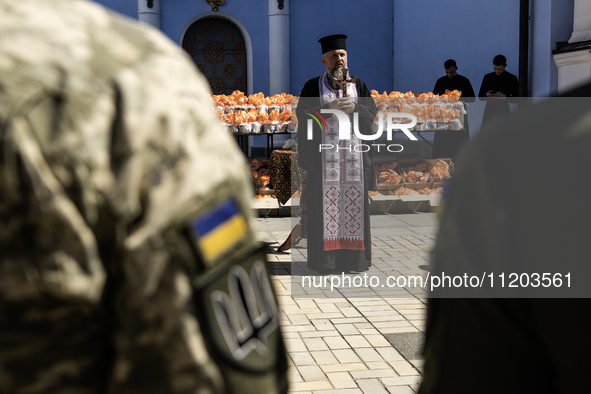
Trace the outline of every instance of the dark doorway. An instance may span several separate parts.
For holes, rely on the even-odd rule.
[[[198,68],[207,78],[211,87],[213,94],[231,94],[235,89],[247,93],[247,61],[245,40],[238,27],[230,21],[221,18],[209,17],[197,21],[190,26],[183,39],[182,46],[190,55]]]

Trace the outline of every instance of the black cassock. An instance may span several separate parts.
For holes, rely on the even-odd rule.
[[[505,71],[499,75],[493,72],[489,73],[484,76],[478,96],[482,100],[487,102],[483,116],[482,124],[483,126],[499,116],[504,116],[511,113],[509,102],[517,102],[516,100],[511,98],[519,96],[519,82],[517,77],[507,71]],[[489,98],[485,96],[488,91],[503,93],[506,97],[505,99],[501,98]]]
[[[468,121],[467,115],[464,119],[464,130],[444,133],[435,132],[434,136],[432,156],[433,159],[442,158],[450,158],[455,161],[461,147],[470,141]],[[445,76],[438,79],[432,92],[437,95],[444,95],[446,90],[458,90],[462,92],[460,100],[465,103],[470,103],[475,101],[475,94],[469,79],[461,75],[457,74],[452,78]]]
[[[313,121],[313,136],[312,140],[307,140],[307,120],[311,118],[305,114],[306,110],[312,109],[319,112],[323,108],[328,108],[328,104],[322,106],[320,96],[319,77],[310,80],[305,84],[301,92],[296,112],[298,120],[298,163],[301,168],[307,171],[307,188],[306,192],[307,212],[307,251],[308,257],[307,264],[308,268],[319,272],[328,271],[366,271],[371,265],[371,238],[368,196],[368,185],[373,185],[373,177],[372,162],[373,150],[363,153],[364,185],[364,193],[363,197],[364,205],[364,250],[341,249],[337,250],[324,251],[323,244],[323,187],[322,176],[323,170],[322,155],[319,148],[322,141],[322,129]],[[359,115],[359,129],[362,134],[372,134],[372,124],[378,111],[370,92],[365,84],[361,79],[354,77],[358,99],[355,110]],[[367,145],[371,146],[372,141],[366,141]]]

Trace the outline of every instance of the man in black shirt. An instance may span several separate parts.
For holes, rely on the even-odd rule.
[[[444,63],[444,67],[446,75],[438,79],[433,89],[433,93],[439,95],[445,94],[447,90],[458,90],[462,92],[460,100],[466,103],[475,101],[475,94],[469,79],[457,73],[458,68],[455,60],[449,59]],[[435,133],[432,155],[432,158],[455,158],[461,146],[470,140],[467,117],[465,119],[464,130],[444,133]]]
[[[462,92],[462,101],[467,102],[475,102],[475,94],[469,79],[457,73],[458,68],[455,60],[449,58],[444,64],[445,71],[446,75],[438,79],[432,93],[441,95],[445,94],[445,90],[458,90]]]
[[[478,96],[481,100],[487,101],[482,124],[484,125],[499,115],[509,114],[510,110],[507,98],[519,96],[518,90],[519,86],[518,78],[514,75],[506,71],[506,57],[499,54],[493,60],[494,71],[484,76]]]

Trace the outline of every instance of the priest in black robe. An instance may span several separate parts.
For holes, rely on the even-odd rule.
[[[337,34],[320,39],[323,54],[321,60],[327,70],[324,74],[308,81],[301,91],[296,113],[298,120],[298,160],[300,167],[307,171],[307,185],[305,198],[307,203],[307,267],[321,273],[360,271],[366,271],[371,265],[371,238],[368,196],[368,186],[373,184],[372,158],[373,154],[371,142],[355,136],[354,130],[358,129],[358,134],[372,135],[372,125],[378,110],[369,90],[360,78],[350,76],[347,68],[346,35]],[[350,139],[343,139],[338,130],[339,120],[336,114],[322,112],[325,110],[339,110],[351,120]]]
[[[475,94],[472,86],[468,78],[457,73],[458,68],[456,61],[452,59],[449,59],[444,62],[444,68],[446,75],[439,78],[436,83],[433,89],[433,93],[439,95],[445,94],[447,89],[448,91],[458,90],[462,93],[460,99],[463,103],[470,103],[475,101]],[[466,115],[464,122],[464,130],[444,132],[436,132],[434,138],[432,158],[450,158],[454,160],[459,152],[460,148],[470,140],[469,132],[468,119]]]
[[[478,97],[482,100],[487,102],[483,117],[482,125],[484,126],[496,117],[510,114],[510,109],[509,102],[511,98],[519,96],[519,85],[518,78],[506,70],[507,65],[505,56],[498,54],[493,60],[493,65],[494,71],[485,75],[482,82]]]

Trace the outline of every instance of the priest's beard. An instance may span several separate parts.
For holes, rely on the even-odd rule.
[[[345,79],[344,76],[343,69],[344,68],[340,68],[335,70],[327,70],[328,79],[329,83],[333,89],[344,89],[344,85],[347,85],[345,84],[336,83],[335,84],[334,79],[341,80]],[[347,72],[345,76],[347,78],[346,79],[350,79],[349,73],[347,68]]]

